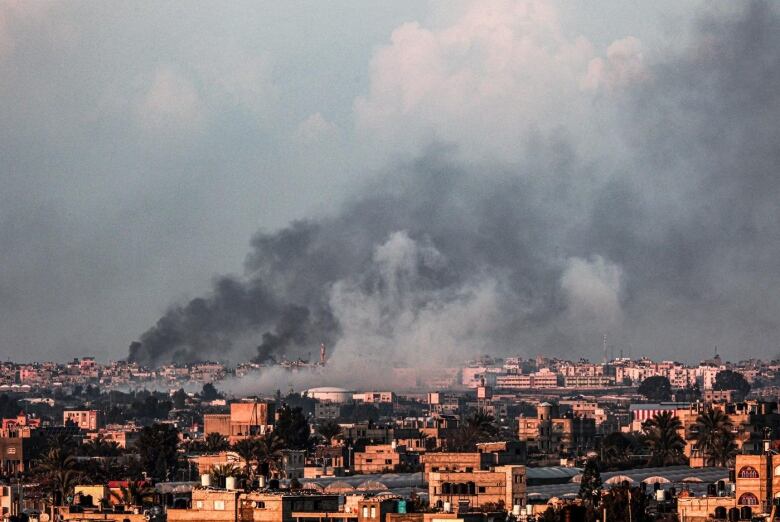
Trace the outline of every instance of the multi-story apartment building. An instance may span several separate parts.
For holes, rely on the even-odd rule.
[[[63,413],[63,424],[65,425],[72,424],[81,429],[87,431],[96,431],[103,427],[103,416],[101,411],[97,410],[65,410]]]
[[[511,510],[513,506],[524,506],[527,500],[526,493],[525,466],[519,465],[510,465],[506,466],[498,466],[490,470],[458,471],[446,471],[430,472],[428,480],[428,490],[430,504],[441,509],[446,505],[455,506],[460,510],[485,507],[489,505]]]
[[[521,442],[526,443],[529,454],[534,453],[567,456],[573,452],[591,449],[594,445],[596,431],[595,420],[591,418],[570,416],[566,417],[559,416],[557,406],[545,402],[538,405],[536,417],[529,417],[521,416],[518,420],[518,436]]]

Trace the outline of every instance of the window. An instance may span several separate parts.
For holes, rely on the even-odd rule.
[[[479,486],[478,488],[478,492],[480,493],[484,493],[486,492],[486,488],[483,486]]]
[[[203,501],[199,500],[197,501],[196,502],[196,508],[199,509],[203,509]]]
[[[7,449],[7,453],[11,455],[17,454],[16,453],[16,447],[10,447]]]
[[[756,496],[751,493],[743,493],[740,497],[737,504],[746,505],[758,505],[758,500]]]
[[[757,470],[751,466],[745,466],[740,469],[738,474],[738,478],[759,478],[759,474]]]
[[[255,504],[255,508],[260,509],[265,509],[265,502],[263,501],[256,501]]]
[[[220,500],[215,500],[214,503],[214,510],[223,510],[225,509],[225,505],[224,501]]]
[[[368,518],[368,512],[369,514],[368,507],[369,506],[363,506],[363,510],[362,508],[363,514],[363,518]]]
[[[375,506],[371,506],[370,513],[370,517],[372,518],[376,518],[376,508]]]

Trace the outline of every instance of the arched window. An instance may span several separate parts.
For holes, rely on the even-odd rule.
[[[741,510],[740,514],[742,519],[745,520],[752,520],[752,509],[746,506],[741,508]]]
[[[758,505],[758,498],[754,494],[750,493],[744,493],[739,497],[738,504],[743,505]]]
[[[723,506],[717,506],[714,513],[714,518],[718,520],[725,520],[727,517],[727,511],[725,507]]]
[[[779,465],[775,467],[774,471],[774,475],[776,476],[780,476],[780,465]]]
[[[757,470],[751,466],[745,466],[740,469],[738,474],[738,478],[759,478],[759,474]]]

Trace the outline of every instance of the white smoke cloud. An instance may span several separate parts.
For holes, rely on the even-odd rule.
[[[392,363],[427,367],[449,363],[490,348],[489,340],[505,318],[501,302],[503,298],[496,278],[481,276],[443,287],[432,284],[433,280],[444,276],[448,266],[446,258],[427,240],[414,240],[404,231],[391,234],[384,243],[374,248],[373,267],[368,278],[342,280],[333,285],[330,301],[334,316],[343,331],[334,351],[334,362],[372,361],[386,366]]]
[[[596,90],[601,89],[610,90],[627,87],[634,83],[646,80],[649,74],[644,62],[640,40],[634,37],[627,37],[614,42],[608,47],[606,58],[598,57],[591,60],[588,65],[587,72],[580,82],[584,89]]]
[[[358,130],[377,140],[413,152],[420,151],[416,147],[435,139],[458,145],[459,151],[467,157],[516,160],[519,146],[526,141],[530,131],[546,134],[563,126],[585,128],[593,124],[589,106],[593,92],[583,92],[582,84],[595,88],[603,83],[611,85],[635,80],[641,76],[641,56],[637,38],[626,38],[610,45],[606,58],[599,57],[595,48],[585,37],[564,35],[556,10],[544,1],[475,1],[453,25],[434,30],[415,22],[405,23],[392,32],[391,44],[376,52],[371,63],[370,93],[357,99],[355,105]]]
[[[595,256],[588,260],[575,257],[568,260],[566,268],[561,277],[561,287],[566,295],[569,316],[580,325],[591,323],[597,328],[614,328],[620,325],[623,315],[620,302],[623,274],[621,268],[600,256]]]

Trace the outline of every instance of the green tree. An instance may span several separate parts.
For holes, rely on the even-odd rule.
[[[640,488],[628,486],[624,484],[612,487],[602,498],[602,505],[606,512],[606,520],[611,521],[617,521],[648,522],[652,519],[646,514],[648,501],[646,496]]]
[[[245,466],[244,474],[249,478],[253,476],[252,469],[252,462],[255,461],[258,453],[258,440],[254,438],[245,438],[237,442],[232,446],[232,450],[235,451],[244,462]]]
[[[225,464],[213,466],[210,471],[211,479],[215,486],[225,486],[225,479],[228,477],[234,477],[238,478],[242,475],[239,467],[232,463],[227,463]]]
[[[663,376],[654,376],[643,380],[638,389],[638,393],[644,396],[649,400],[656,401],[667,401],[671,400],[671,385],[669,379]]]
[[[618,469],[629,465],[632,452],[634,452],[637,446],[635,438],[620,432],[613,432],[602,439],[601,444],[601,460],[605,467],[609,469]]]
[[[270,432],[257,438],[255,447],[256,451],[255,459],[258,466],[258,472],[265,477],[271,477],[278,473],[281,467],[282,457],[282,451],[285,447],[282,439],[274,432]]]
[[[62,505],[67,497],[71,494],[80,477],[80,473],[77,469],[77,462],[75,458],[66,447],[51,447],[39,462],[35,470],[42,483],[45,484],[51,495],[53,505]]]
[[[148,474],[160,481],[169,480],[174,477],[178,468],[178,455],[179,433],[177,429],[167,424],[155,424],[141,430],[135,448],[139,455],[142,467]]]
[[[173,401],[173,407],[176,409],[182,409],[186,408],[186,401],[188,397],[185,391],[181,388],[175,392],[172,397]]]
[[[121,504],[139,506],[148,505],[154,502],[155,489],[149,486],[143,481],[137,481],[131,480],[125,485],[121,485],[119,491],[111,490],[111,496]]]
[[[221,434],[216,432],[213,432],[206,435],[204,441],[203,445],[205,452],[210,453],[218,453],[227,450],[230,446],[227,438]]]
[[[491,416],[483,412],[476,411],[464,419],[459,427],[455,437],[455,449],[459,451],[474,451],[477,443],[492,440],[498,433],[499,429],[495,424],[495,419]]]
[[[645,440],[651,455],[650,464],[656,466],[676,465],[685,462],[683,451],[685,443],[679,432],[682,428],[680,420],[669,412],[662,412],[644,423]]]
[[[278,419],[277,419],[274,432],[278,435],[286,449],[296,449],[294,450],[306,449],[309,445],[311,430],[310,426],[300,407],[292,408],[284,405],[278,412]]]
[[[106,440],[102,434],[98,434],[95,438],[90,439],[87,443],[83,444],[80,449],[84,455],[94,457],[115,457],[122,454],[122,449],[119,444],[115,441]]]
[[[205,383],[202,388],[200,396],[203,401],[212,401],[219,398],[220,396],[218,392],[212,383]]]
[[[326,421],[317,426],[317,431],[325,440],[327,444],[330,444],[332,440],[340,434],[342,430],[340,425],[334,421]]]
[[[741,373],[730,370],[724,370],[717,373],[713,388],[715,390],[735,390],[744,397],[747,396],[750,391],[751,387],[745,378]]]
[[[733,456],[736,452],[735,437],[729,417],[720,410],[710,408],[702,413],[696,420],[695,431],[696,448],[700,450],[708,459],[714,461],[716,465],[726,467]]]
[[[578,493],[578,497],[597,506],[602,487],[602,482],[598,464],[596,458],[590,458],[586,463],[583,472],[580,484],[580,488]]]

